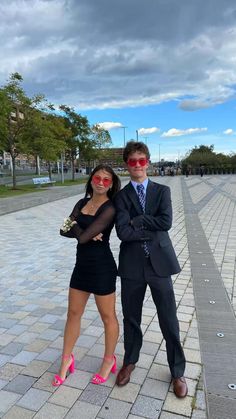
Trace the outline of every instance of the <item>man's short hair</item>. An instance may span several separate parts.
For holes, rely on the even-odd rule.
[[[129,156],[134,153],[137,152],[145,154],[146,157],[149,161],[150,159],[150,153],[148,147],[142,142],[135,141],[131,140],[132,141],[127,142],[123,152],[123,161],[127,163]]]

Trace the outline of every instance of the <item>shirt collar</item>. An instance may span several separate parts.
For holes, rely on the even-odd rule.
[[[136,181],[131,180],[131,184],[132,184],[137,194],[138,191],[137,190],[137,185],[141,185],[142,184],[144,186],[145,194],[146,196],[146,192],[148,183],[148,178],[147,178],[141,183],[134,182]]]

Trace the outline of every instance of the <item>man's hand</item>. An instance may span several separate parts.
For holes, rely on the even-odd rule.
[[[100,233],[94,237],[93,238],[92,240],[97,241],[102,241],[103,233]]]

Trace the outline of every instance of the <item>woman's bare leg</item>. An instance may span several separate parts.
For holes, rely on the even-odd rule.
[[[113,357],[119,334],[119,326],[115,310],[115,299],[116,297],[114,293],[104,296],[95,295],[95,299],[98,310],[101,316],[101,318],[104,324],[105,332],[105,350],[103,362],[99,371],[98,374],[105,378],[109,375],[110,370],[114,362]]]
[[[68,367],[71,362],[70,355],[78,338],[80,334],[81,317],[82,317],[86,304],[90,295],[90,293],[71,288],[69,289],[68,304],[68,308],[67,319],[64,332],[64,337],[62,358],[59,376],[63,379],[65,378]]]

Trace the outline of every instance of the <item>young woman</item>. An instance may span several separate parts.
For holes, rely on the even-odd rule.
[[[64,334],[64,341],[62,359],[59,374],[55,376],[52,384],[59,387],[65,380],[67,371],[74,372],[74,357],[72,351],[80,333],[81,318],[90,294],[94,294],[97,307],[105,328],[105,351],[103,361],[99,371],[92,379],[92,384],[101,384],[107,380],[111,371],[116,372],[116,359],[114,353],[119,333],[119,327],[115,311],[115,295],[117,268],[109,244],[109,237],[114,224],[115,210],[112,200],[120,188],[120,180],[109,165],[99,165],[92,172],[87,183],[85,198],[78,201],[69,217],[73,224],[68,231],[60,230],[61,235],[78,239],[76,262],[70,281],[68,314]]]

